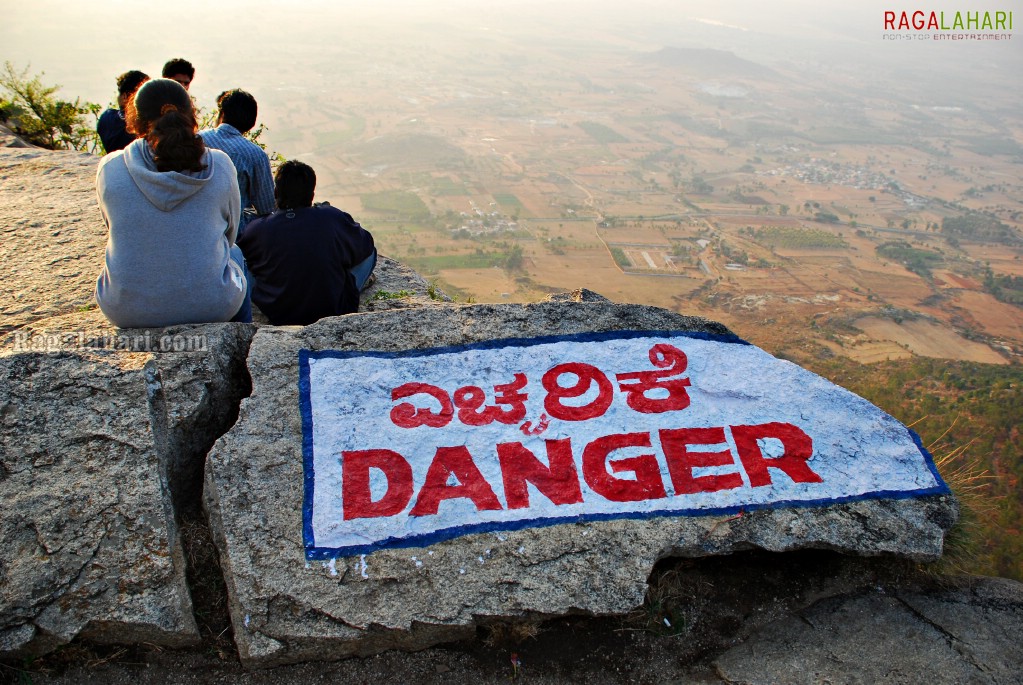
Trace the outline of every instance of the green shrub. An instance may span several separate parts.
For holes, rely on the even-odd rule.
[[[52,150],[63,149],[91,152],[98,152],[100,144],[95,125],[102,108],[99,104],[81,101],[78,97],[73,102],[59,99],[55,95],[61,86],[45,86],[39,78],[44,74],[28,77],[29,66],[19,72],[8,60],[0,74],[0,120],[29,143]],[[90,114],[94,117],[90,123],[85,116]]]

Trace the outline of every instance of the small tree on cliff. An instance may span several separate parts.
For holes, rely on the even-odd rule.
[[[61,86],[45,86],[40,79],[41,74],[28,78],[29,66],[19,72],[8,60],[0,74],[0,120],[28,142],[49,149],[67,149],[91,152],[97,151],[98,139],[95,129],[95,119],[102,109],[100,105],[76,99],[72,102],[58,99],[54,96]],[[89,113],[95,118],[89,126],[85,118]]]

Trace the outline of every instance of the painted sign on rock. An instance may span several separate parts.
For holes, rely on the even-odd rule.
[[[515,529],[584,520],[720,514],[767,507],[821,505],[864,498],[905,497],[948,492],[916,434],[865,400],[789,362],[778,359],[734,337],[682,332],[616,332],[514,340],[394,353],[321,351],[300,352],[300,391],[304,438],[304,540],[308,559],[365,554],[380,548],[418,546],[475,532]]]

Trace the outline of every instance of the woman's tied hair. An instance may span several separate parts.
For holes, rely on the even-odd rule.
[[[129,105],[126,114],[127,129],[145,139],[151,148],[158,171],[198,172],[206,168],[202,161],[205,150],[202,140],[197,134],[198,127],[191,98],[180,84],[170,79],[152,79],[141,85]]]

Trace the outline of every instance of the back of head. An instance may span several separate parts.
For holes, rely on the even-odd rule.
[[[278,209],[296,209],[312,206],[316,181],[315,172],[310,166],[296,160],[289,160],[279,167],[275,175],[275,197]]]
[[[258,110],[256,99],[249,93],[240,89],[234,89],[221,93],[217,100],[217,105],[220,112],[221,121],[232,126],[240,132],[244,133],[252,129],[256,122]]]
[[[138,89],[141,84],[149,80],[149,76],[143,72],[136,70],[132,70],[119,75],[116,80],[119,96],[130,96]]]
[[[205,168],[201,162],[204,151],[202,139],[197,135],[197,124],[191,99],[185,89],[178,82],[168,79],[154,79],[144,83],[136,92],[128,107],[126,118],[128,130],[146,139],[153,151],[154,160],[159,171],[200,171]]]

